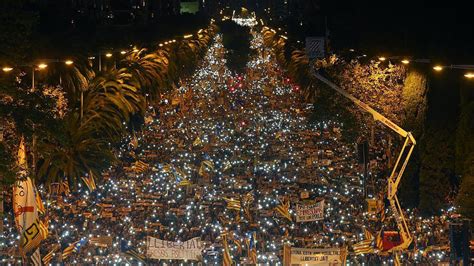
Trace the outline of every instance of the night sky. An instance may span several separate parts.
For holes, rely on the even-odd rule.
[[[355,48],[382,53],[393,53],[393,55],[410,55],[456,61],[448,63],[465,63],[469,60],[473,60],[472,46],[474,48],[474,24],[472,18],[473,11],[465,1],[444,1],[440,4],[435,1],[327,1],[322,0],[320,5],[329,15],[332,34],[336,45],[340,47],[356,46]]]

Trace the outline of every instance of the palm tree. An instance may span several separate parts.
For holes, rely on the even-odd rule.
[[[91,126],[81,126],[80,119],[76,114],[72,113],[65,118],[65,123],[61,129],[61,133],[62,137],[50,138],[41,138],[38,142],[38,150],[41,155],[38,165],[38,169],[37,176],[39,180],[46,184],[63,181],[65,179],[75,187],[81,178],[90,171],[97,177],[116,160],[106,138],[98,137],[96,130]]]
[[[125,124],[129,122],[131,116],[135,114],[144,115],[145,107],[145,99],[139,91],[139,84],[132,78],[132,74],[128,73],[126,68],[118,70],[113,69],[107,72],[101,72],[95,78],[90,81],[88,89],[85,96],[84,105],[85,114],[84,112],[83,126],[87,127],[91,125],[102,135],[107,135],[110,139],[115,141],[119,140],[125,131]]]
[[[120,64],[131,74],[133,79],[138,83],[141,93],[149,96],[153,99],[156,99],[165,87],[169,63],[169,60],[165,53],[150,53],[146,54],[146,49],[142,49],[138,51],[130,53]]]
[[[84,90],[88,88],[88,83],[95,75],[90,61],[87,57],[79,56],[73,59],[73,65],[67,65],[62,62],[59,62],[53,67],[48,68],[46,74],[46,82],[49,84],[60,84],[60,85],[66,93],[68,101],[71,106],[75,107],[77,102],[79,102],[79,106],[81,117],[83,117],[83,102]]]
[[[133,80],[131,74],[124,69],[118,70],[113,69],[107,72],[101,72],[89,82],[89,86],[85,91],[83,120],[74,112],[70,113],[64,120],[63,126],[57,129],[56,134],[46,135],[38,141],[38,150],[41,155],[39,162],[37,175],[43,182],[48,183],[66,179],[74,186],[87,173],[91,172],[96,176],[100,176],[101,172],[110,166],[115,160],[111,145],[121,140],[126,131],[126,126],[132,115],[137,114],[144,115],[145,103],[143,96],[139,93],[137,85]]]

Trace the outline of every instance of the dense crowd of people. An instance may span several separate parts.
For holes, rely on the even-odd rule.
[[[193,76],[181,81],[179,88],[169,95],[164,95],[160,103],[149,109],[143,130],[130,136],[124,143],[119,152],[120,164],[106,173],[93,191],[81,183],[76,190],[60,183],[40,188],[46,206],[50,232],[48,239],[41,244],[42,257],[56,248],[51,262],[78,263],[136,263],[135,258],[123,253],[123,241],[146,257],[146,236],[172,241],[184,241],[199,236],[204,243],[203,260],[204,264],[221,263],[222,233],[231,232],[232,238],[229,242],[232,258],[237,262],[245,261],[249,251],[238,246],[256,231],[259,262],[282,263],[281,251],[285,242],[297,247],[340,247],[349,250],[348,260],[362,262],[391,262],[391,255],[352,255],[352,246],[364,239],[364,227],[375,235],[379,230],[396,231],[397,227],[387,208],[387,220],[382,224],[379,216],[367,214],[363,189],[363,170],[358,161],[356,144],[341,141],[341,125],[333,120],[310,123],[307,118],[313,107],[302,101],[298,86],[285,77],[269,50],[264,47],[261,35],[255,32],[251,47],[256,51],[244,75],[236,75],[227,70],[221,36],[217,35],[207,54]],[[447,245],[447,216],[419,219],[415,211],[411,210],[406,215],[415,237],[414,252],[404,254],[401,260],[434,262],[446,258],[444,251],[436,251],[436,257],[419,253],[431,246]],[[376,177],[376,196],[382,193],[386,184],[383,173],[388,170],[387,136],[379,130],[371,149],[371,174]],[[6,255],[2,256],[3,262],[14,262],[20,260],[16,246],[19,238],[9,214],[6,218],[2,244]],[[324,200],[324,218],[309,222],[296,222],[294,208],[295,204],[310,204]],[[86,243],[65,258],[61,251],[80,239],[87,239]],[[274,208],[289,200],[291,220],[278,213]],[[228,199],[239,201],[242,208],[229,208]],[[147,259],[154,265],[164,261]]]

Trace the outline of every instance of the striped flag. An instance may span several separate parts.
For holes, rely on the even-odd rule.
[[[126,254],[130,256],[140,262],[146,264],[145,260],[145,256],[138,252],[134,247],[130,246],[126,240],[121,240],[121,252]]]
[[[365,228],[363,228],[364,234],[365,239],[368,240],[372,240],[374,238],[371,232],[369,231]]]
[[[45,208],[44,206],[38,190],[35,189],[36,199],[36,203],[37,209],[40,214],[45,214]]]
[[[356,255],[373,253],[374,251],[374,249],[372,245],[372,240],[364,240],[352,246]]]
[[[280,199],[280,203],[279,205],[275,207],[275,211],[276,211],[282,216],[287,219],[291,222],[292,220],[292,218],[289,212],[290,206],[290,201],[288,200],[284,202],[283,203]]]
[[[51,251],[42,258],[43,264],[48,265],[50,262],[54,257],[56,251],[58,250],[59,246],[57,245],[55,245]]]
[[[37,248],[34,253],[30,256],[32,262],[34,266],[41,266],[41,261],[40,248]]]
[[[256,239],[256,232],[253,232],[251,235],[251,237],[249,243],[249,248],[250,252],[249,256],[252,262],[252,263],[256,264],[257,262],[257,256]]]
[[[223,266],[231,266],[232,264],[232,257],[231,259],[230,251],[228,246],[227,237],[227,233],[224,233],[220,236],[222,236],[224,249],[223,252]]]
[[[383,233],[382,228],[378,233],[376,239],[376,248],[380,250],[383,250]]]
[[[235,234],[234,236],[234,240],[233,238],[234,243],[237,247],[237,251],[240,256],[242,253],[242,243],[241,239],[235,237]]]
[[[240,211],[241,207],[241,205],[240,200],[231,199],[224,197],[223,199],[226,201],[227,205],[227,209],[233,210]]]
[[[64,249],[62,253],[62,260],[63,260],[67,259],[70,255],[71,254],[74,252],[74,248],[77,243],[79,243],[79,241],[76,241],[74,242]]]
[[[87,243],[87,239],[85,238],[81,239],[81,240],[74,242],[64,249],[62,253],[62,259],[64,260],[68,258],[72,253],[77,253],[80,251],[81,247]]]

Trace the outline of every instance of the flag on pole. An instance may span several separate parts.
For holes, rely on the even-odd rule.
[[[87,243],[87,239],[85,238],[81,239],[81,240],[74,242],[64,249],[62,253],[62,259],[64,260],[68,258],[72,253],[77,253],[80,251],[81,247]]]
[[[70,255],[71,254],[74,252],[74,248],[77,243],[79,243],[79,241],[76,241],[74,242],[64,249],[62,253],[62,260],[63,260],[67,259]]]
[[[38,210],[36,192],[37,192],[31,179],[28,177],[24,180],[18,180],[13,187],[13,208],[16,226],[20,234],[20,248],[24,254],[28,253],[38,247],[41,241],[47,237],[48,232],[43,223],[38,219]]]
[[[54,257],[56,251],[58,250],[59,246],[60,245],[55,245],[49,253],[45,255],[42,259],[43,264],[48,265],[50,262]]]
[[[145,256],[143,255],[134,248],[135,247],[130,246],[126,240],[122,239],[121,242],[121,252],[130,256],[140,262],[145,264]]]

